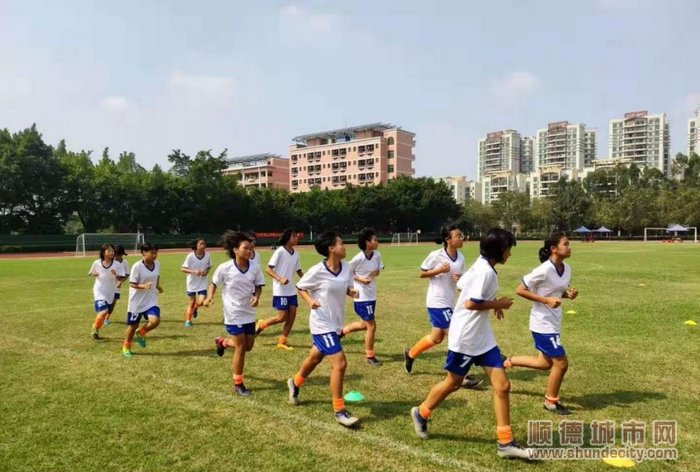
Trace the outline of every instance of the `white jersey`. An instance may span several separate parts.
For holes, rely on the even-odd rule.
[[[453,278],[454,274],[462,275],[465,269],[464,264],[464,258],[461,252],[457,251],[457,256],[454,260],[450,257],[445,248],[431,252],[421,265],[421,271],[429,271],[437,268],[446,262],[450,264],[450,272],[441,274],[431,277],[428,290],[426,302],[427,307],[440,309],[445,308],[453,309],[456,289],[456,283]]]
[[[186,258],[182,266],[184,269],[207,271],[212,267],[212,260],[209,252],[205,252],[201,259],[197,255],[195,251],[192,251]],[[189,292],[198,292],[207,289],[207,284],[208,276],[200,276],[192,274],[187,274],[186,290]]]
[[[160,264],[158,260],[154,261],[153,270],[149,269],[142,260],[133,265],[129,281],[131,283],[142,285],[151,282],[152,286],[147,290],[130,287],[129,296],[128,312],[133,313],[142,313],[153,307],[159,307],[159,294],[156,287],[160,276]]]
[[[471,356],[478,356],[497,346],[490,322],[491,310],[468,310],[465,303],[469,300],[478,303],[495,300],[499,287],[498,277],[496,271],[484,257],[479,257],[467,272],[459,279],[458,286],[461,291],[450,325],[448,337],[448,348],[452,351]]]
[[[233,259],[219,265],[214,274],[212,282],[221,292],[223,304],[224,319],[225,325],[241,325],[255,322],[256,308],[251,306],[250,301],[254,295],[256,287],[266,285],[260,266],[250,260],[247,269],[243,272]]]
[[[363,284],[354,280],[354,288],[359,291],[359,298],[356,300],[361,302],[370,301],[376,301],[377,297],[377,290],[376,277],[370,274],[374,271],[380,271],[384,269],[384,265],[381,255],[378,251],[373,251],[372,255],[368,258],[363,250],[348,263],[354,277],[355,276],[372,279],[370,284]]]
[[[536,268],[530,273],[523,277],[522,282],[528,290],[540,296],[561,298],[564,293],[570,285],[571,277],[571,269],[569,265],[564,262],[563,267],[564,271],[560,274],[554,263],[549,259]],[[562,318],[562,307],[552,308],[543,303],[533,302],[530,318],[530,330],[537,333],[547,334],[554,333],[558,334],[561,332]]]
[[[253,250],[254,254],[253,258],[249,261],[251,261],[258,264],[258,265],[262,266],[262,262],[260,254],[258,251]]]
[[[93,287],[94,301],[102,300],[110,304],[114,301],[116,290],[116,286],[118,282],[117,276],[124,277],[124,272],[123,267],[117,261],[113,260],[109,266],[105,266],[102,260],[95,260],[92,265],[88,275],[95,276],[95,281]]]
[[[287,250],[286,246],[280,246],[274,253],[267,266],[271,268],[280,276],[289,280],[289,284],[285,285],[273,279],[273,296],[282,296],[286,297],[293,296],[297,294],[296,288],[294,282],[296,272],[301,271],[300,258],[299,252],[293,249],[291,253]]]
[[[114,258],[115,263],[120,263],[124,271],[124,275],[123,276],[127,278],[130,276],[130,267],[129,263],[127,259],[123,257],[121,262],[120,262],[115,259]],[[119,294],[121,293],[121,287],[117,285],[116,289],[116,293]],[[128,283],[128,281],[125,282]]]
[[[331,272],[325,260],[310,268],[297,285],[298,289],[308,291],[311,297],[319,302],[321,307],[311,310],[309,321],[310,332],[314,335],[318,335],[333,332],[341,334],[344,324],[347,290],[353,287],[352,274],[348,263],[341,261],[341,266],[338,273]]]

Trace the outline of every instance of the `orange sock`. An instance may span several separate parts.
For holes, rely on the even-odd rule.
[[[98,329],[99,329],[103,326],[105,317],[98,315],[97,315],[94,322],[93,327],[93,328]]]
[[[146,332],[145,328],[142,328],[138,330],[138,332],[141,336],[145,336],[147,334],[147,330]]]
[[[186,313],[187,320],[190,321],[193,319],[194,307],[190,306],[189,306]]]
[[[420,414],[423,419],[429,419],[433,412],[434,411],[427,408],[422,404],[421,404],[419,408],[419,409]]]
[[[236,386],[240,385],[244,383],[244,375],[235,375],[234,373],[234,382]]]
[[[288,340],[287,336],[281,335],[279,339],[279,343],[282,344],[287,344],[287,340]]]
[[[332,400],[334,412],[337,412],[345,409],[345,403],[343,398],[334,399]]]
[[[304,384],[306,380],[306,378],[302,377],[298,372],[294,377],[294,384],[298,387],[302,387]]]
[[[561,397],[550,397],[547,395],[545,395],[545,400],[547,404],[552,405],[553,405],[559,402],[560,398]]]
[[[512,429],[510,425],[506,426],[497,426],[497,435],[499,444],[507,444],[513,441]]]
[[[374,358],[375,356],[375,351],[373,350],[367,350],[366,353],[367,358]]]
[[[127,349],[131,349],[132,345],[133,344],[129,341],[125,341],[123,345],[123,347]]]
[[[414,359],[423,352],[426,351],[435,346],[435,343],[431,339],[429,335],[424,336],[419,342],[414,345],[409,352],[409,356]]]

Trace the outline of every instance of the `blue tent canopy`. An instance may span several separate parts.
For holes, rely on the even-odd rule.
[[[604,226],[602,226],[596,230],[594,230],[595,232],[604,233],[612,233],[613,231],[609,229]]]
[[[671,226],[665,231],[670,232],[683,232],[688,231],[688,228],[682,226],[677,224]]]
[[[573,231],[575,233],[591,233],[591,230],[590,230],[584,226],[582,226]]]

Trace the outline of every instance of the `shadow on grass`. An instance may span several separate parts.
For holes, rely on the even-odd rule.
[[[595,411],[612,406],[622,407],[637,403],[646,403],[654,401],[661,401],[667,399],[667,395],[659,392],[639,391],[626,391],[622,391],[594,393],[571,397],[565,396],[562,401],[569,407],[571,403],[579,406],[582,408],[570,408],[572,411],[583,410]],[[512,394],[517,395],[536,397],[541,400],[542,394],[527,392],[520,392],[516,391]]]
[[[134,354],[139,356],[162,357],[197,357],[216,358],[218,357],[214,349],[201,349],[199,350],[195,350],[172,352],[164,352],[141,350],[137,350]]]

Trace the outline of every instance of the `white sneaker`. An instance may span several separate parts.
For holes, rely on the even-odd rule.
[[[519,459],[532,460],[532,455],[534,454],[534,450],[530,448],[522,448],[516,441],[512,441],[506,445],[498,444],[498,454],[501,458],[514,459]]]
[[[295,384],[293,378],[289,378],[287,382],[289,393],[289,399],[291,404],[294,405],[298,405],[299,401],[299,389]]]
[[[346,427],[351,427],[358,423],[359,419],[350,413],[346,408],[335,413],[335,418],[337,422]]]

